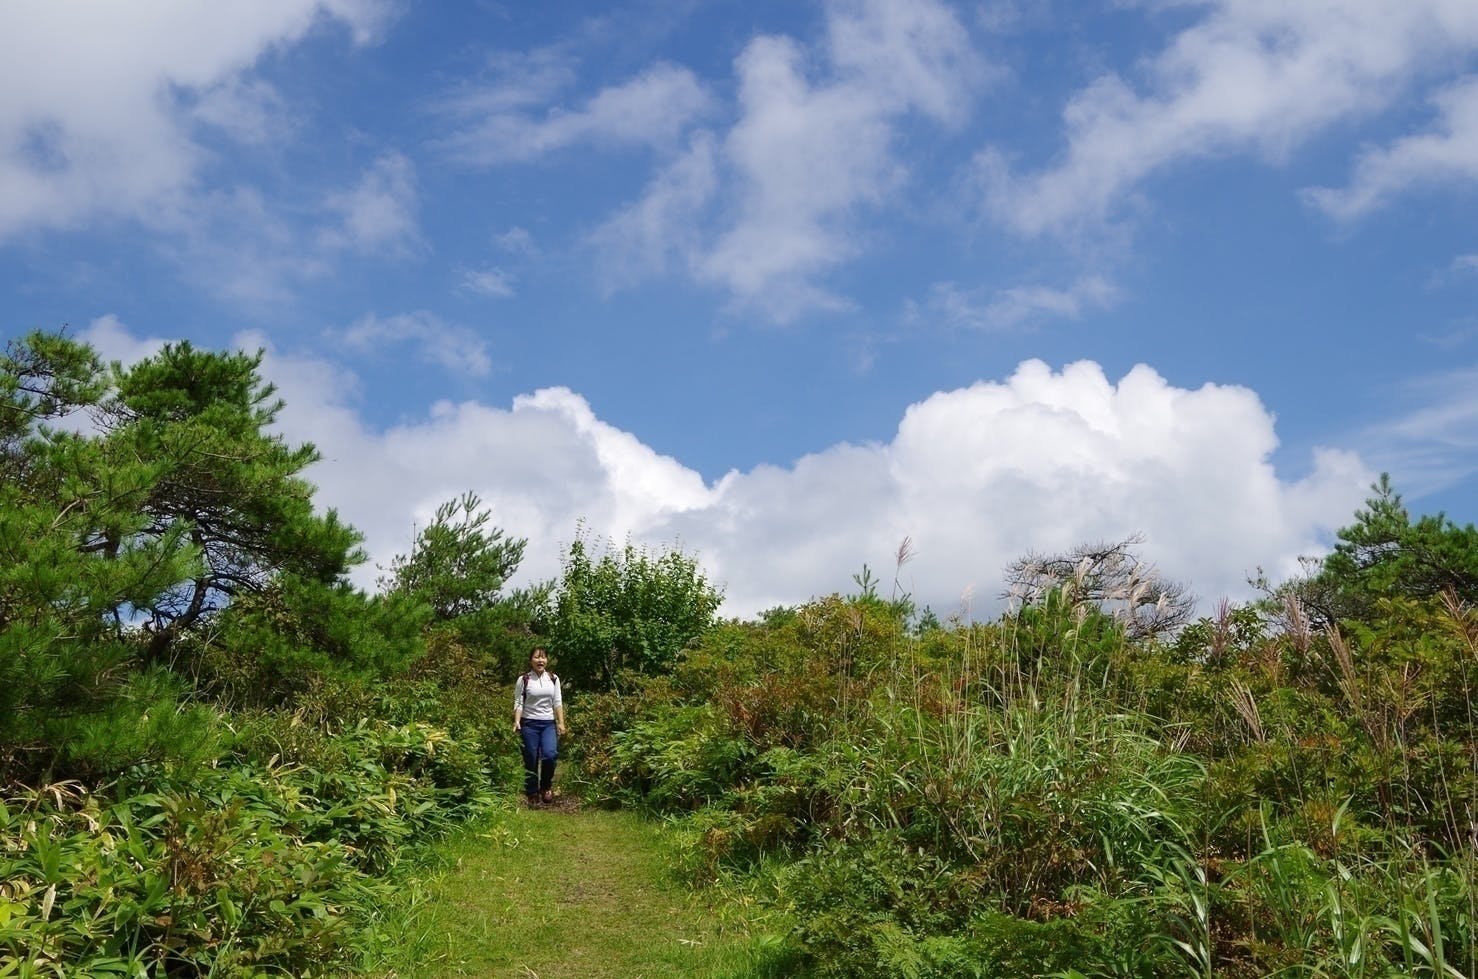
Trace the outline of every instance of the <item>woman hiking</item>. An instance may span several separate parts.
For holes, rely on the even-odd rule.
[[[536,647],[529,657],[529,670],[518,678],[515,685],[513,713],[513,730],[521,735],[523,760],[525,769],[525,793],[531,806],[551,803],[553,799],[552,783],[558,752],[558,737],[566,732],[560,684],[557,676],[547,670],[548,654],[544,648]]]

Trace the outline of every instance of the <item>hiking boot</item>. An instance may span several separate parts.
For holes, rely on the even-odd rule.
[[[546,804],[553,804],[554,798],[552,790],[547,789],[542,792],[542,802]]]
[[[527,796],[527,803],[531,808],[538,807],[541,803],[541,796],[537,793],[529,793]]]

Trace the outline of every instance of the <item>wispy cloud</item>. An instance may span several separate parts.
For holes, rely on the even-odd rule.
[[[598,254],[600,274],[608,287],[627,285],[647,277],[667,273],[674,267],[688,272],[702,250],[701,228],[702,218],[719,189],[717,145],[710,132],[698,132],[685,151],[651,180],[640,199],[622,209],[588,234],[586,240]]]
[[[363,253],[386,252],[397,255],[408,254],[420,245],[417,214],[418,198],[414,166],[408,158],[397,152],[387,152],[377,159],[352,188],[329,195],[324,208],[336,217],[335,223],[320,233],[319,244],[327,250],[349,249]]]
[[[1063,289],[1040,285],[1023,285],[1000,290],[964,289],[952,282],[935,283],[924,305],[924,310],[945,325],[967,329],[1000,330],[1013,328],[1050,318],[1079,319],[1086,311],[1109,307],[1118,297],[1118,288],[1103,276],[1088,276]]]
[[[1430,288],[1440,288],[1464,284],[1478,278],[1478,254],[1462,254],[1454,257],[1446,267],[1434,271],[1428,278],[1426,284]]]
[[[324,277],[332,266],[324,252],[314,246],[315,236],[303,237],[298,226],[256,188],[240,186],[197,196],[168,217],[167,232],[158,247],[196,287],[227,300],[244,310],[278,306],[291,300],[300,286]]]
[[[509,253],[527,256],[538,254],[539,249],[532,236],[527,230],[521,227],[514,226],[494,236],[494,244],[502,250]]]
[[[515,294],[512,283],[513,279],[511,274],[499,268],[490,267],[482,269],[463,268],[459,270],[459,280],[458,287],[461,291],[492,298],[508,298]]]
[[[1372,427],[1361,435],[1368,455],[1384,468],[1397,473],[1402,483],[1416,495],[1444,489],[1478,472],[1478,366],[1469,366],[1407,382],[1403,387],[1415,406],[1388,421]]]
[[[689,274],[732,295],[735,304],[784,322],[807,310],[847,308],[849,301],[825,288],[824,275],[862,252],[861,212],[886,209],[910,175],[895,150],[897,126],[913,114],[947,126],[963,120],[985,72],[953,10],[933,0],[839,0],[828,6],[826,37],[816,49],[789,37],[765,36],[750,41],[735,63],[738,86],[737,120],[729,130],[692,139],[682,157],[651,183],[642,197],[610,220],[593,236],[626,274],[668,272],[673,254],[683,255]],[[723,201],[722,209],[708,209],[709,200]]]
[[[447,322],[435,314],[425,310],[385,317],[368,314],[336,335],[349,348],[366,353],[382,353],[389,348],[405,344],[411,345],[422,362],[437,365],[451,372],[479,376],[487,374],[493,367],[485,341],[470,329]]]
[[[439,143],[445,153],[459,163],[479,167],[538,159],[550,153],[583,143],[611,146],[673,146],[691,123],[710,109],[712,96],[689,69],[669,64],[656,64],[628,81],[604,89],[575,107],[543,105],[569,80],[570,68],[562,63],[559,68],[549,67],[536,79],[501,79],[490,85],[463,92],[443,103],[443,108],[458,128]]]
[[[1366,150],[1357,159],[1349,186],[1342,188],[1315,188],[1305,191],[1305,199],[1338,221],[1351,221],[1389,203],[1391,199],[1407,189],[1425,184],[1478,181],[1478,77],[1470,77],[1437,93],[1433,99],[1439,117],[1430,131],[1397,139],[1388,146]]]
[[[273,199],[255,187],[242,185],[190,196],[154,214],[151,220],[162,233],[157,244],[161,252],[182,268],[192,284],[248,310],[289,303],[303,286],[320,280],[349,254],[401,258],[419,253],[424,248],[418,225],[418,198],[413,165],[403,155],[393,151],[384,154],[350,185],[323,193],[316,202],[295,207]]]
[[[1114,217],[1132,197],[1136,186],[1151,174],[1189,158],[1252,152],[1273,161],[1337,121],[1381,108],[1397,96],[1435,60],[1462,55],[1478,46],[1478,5],[1432,0],[1409,0],[1400,4],[1328,0],[1283,4],[1248,4],[1220,0],[1200,6],[1208,12],[1145,64],[1138,80],[1106,73],[1073,97],[1063,112],[1066,145],[1059,160],[1041,171],[1017,175],[1006,152],[990,146],[974,162],[988,212],[1026,235],[1065,230]],[[1400,169],[1399,161],[1384,158],[1370,164],[1358,199],[1373,200]]]
[[[237,143],[254,147],[287,140],[300,126],[301,121],[279,91],[264,80],[234,74],[208,88],[198,91],[188,113],[195,122],[215,127]]]

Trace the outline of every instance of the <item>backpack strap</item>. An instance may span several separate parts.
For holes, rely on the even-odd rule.
[[[520,700],[519,704],[521,711],[526,700],[529,682],[532,676],[532,670],[522,675],[521,679],[523,684],[520,694]],[[546,670],[547,675],[551,677],[558,688],[559,682],[558,675]]]

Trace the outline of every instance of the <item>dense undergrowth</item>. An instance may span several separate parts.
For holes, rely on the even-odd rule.
[[[1478,681],[1478,614],[1451,599],[1389,601],[1361,628],[1317,633],[1301,626],[1298,607],[1228,609],[1185,630],[1175,642],[1129,641],[1114,618],[1071,600],[1071,586],[1054,597],[989,624],[907,629],[904,606],[871,598],[833,599],[713,631],[668,677],[630,678],[624,690],[583,706],[605,733],[582,758],[591,791],[608,801],[665,814],[683,831],[683,862],[694,880],[767,891],[795,917],[794,945],[816,976],[1354,976],[1475,974],[1475,735],[1471,693]]]
[[[402,885],[396,872],[403,855],[488,806],[513,783],[508,762],[486,756],[473,729],[462,724],[457,734],[442,724],[382,719],[406,707],[382,702],[376,720],[362,719],[342,728],[304,711],[258,710],[219,715],[221,755],[185,768],[177,763],[134,765],[99,787],[68,779],[28,789],[13,786],[0,800],[0,976],[335,975],[351,971],[369,948],[386,939],[380,911]]]

